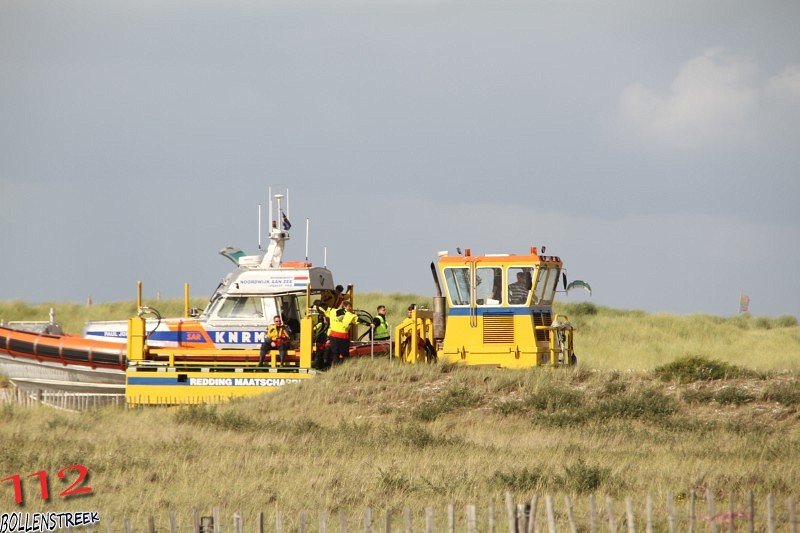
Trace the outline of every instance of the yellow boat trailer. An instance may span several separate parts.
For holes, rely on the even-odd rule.
[[[276,362],[275,351],[271,352],[269,366],[258,367],[259,350],[210,350],[175,348],[156,348],[148,346],[146,340],[145,320],[138,316],[129,319],[127,349],[128,362],[126,372],[126,401],[128,406],[157,405],[206,404],[225,402],[234,398],[251,396],[277,390],[283,386],[304,381],[318,372],[311,368],[312,348],[312,321],[310,317],[301,319],[300,344],[298,349],[288,351],[289,361],[282,367]]]

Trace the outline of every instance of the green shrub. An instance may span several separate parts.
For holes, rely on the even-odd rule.
[[[377,469],[381,477],[381,484],[385,492],[402,493],[411,491],[413,487],[411,481],[406,476],[401,473],[393,472],[386,472],[380,469]]]
[[[721,405],[728,405],[732,404],[737,406],[752,402],[756,399],[754,395],[741,388],[733,386],[729,386],[720,390],[714,395],[714,399]]]
[[[513,470],[509,472],[495,471],[490,481],[502,489],[520,492],[531,491],[536,490],[539,486],[544,481],[544,477],[540,469],[536,468],[529,469],[525,467],[520,470]]]
[[[687,383],[699,381],[719,380],[738,377],[752,377],[754,372],[739,366],[717,360],[713,360],[700,356],[686,356],[677,359],[670,363],[657,367],[653,372],[663,381],[676,381],[680,383]]]
[[[592,492],[598,489],[610,472],[610,469],[587,464],[580,458],[574,465],[564,467],[565,473],[562,482],[565,489],[580,493],[587,493]]]
[[[532,421],[535,425],[539,425],[547,427],[560,428],[579,426],[587,423],[592,420],[593,414],[591,409],[584,408],[574,411],[564,411],[535,413],[532,417]]]
[[[461,408],[470,408],[479,405],[482,400],[482,396],[466,385],[453,385],[444,396],[440,396],[412,410],[412,417],[424,421],[432,421],[442,414],[454,411]]]
[[[687,403],[692,404],[708,404],[714,399],[714,395],[712,391],[705,389],[691,389],[683,391],[682,395],[682,400]]]
[[[569,309],[570,314],[576,317],[589,316],[596,315],[598,312],[597,306],[590,302],[580,302],[572,305]]]
[[[772,328],[772,322],[769,318],[765,317],[758,317],[753,320],[753,326],[758,329],[763,329],[768,330]]]
[[[763,398],[764,401],[772,401],[777,402],[787,407],[794,408],[800,407],[800,382],[792,382],[788,383],[779,383],[770,385],[764,393]]]
[[[220,413],[215,406],[195,405],[180,408],[175,414],[174,418],[176,422],[203,426],[210,426],[225,430],[251,430],[258,429],[258,424],[251,418],[247,415],[239,411],[229,410]]]
[[[798,320],[795,316],[787,315],[782,315],[774,319],[774,326],[779,328],[786,327],[798,327]]]
[[[556,384],[547,384],[530,394],[525,400],[525,404],[530,407],[540,410],[552,412],[562,410],[579,408],[585,403],[583,391],[575,390],[566,386],[560,386]]]
[[[617,381],[609,381],[604,384],[603,389],[603,395],[614,396],[625,392],[629,388],[625,382]]]
[[[522,401],[514,400],[508,400],[499,402],[493,406],[493,410],[499,414],[506,416],[520,414],[525,411],[524,407],[525,405]]]
[[[594,410],[594,414],[597,418],[604,419],[616,418],[627,419],[642,419],[657,420],[673,414],[679,410],[674,399],[655,389],[645,389],[631,394],[612,397],[597,404]]]

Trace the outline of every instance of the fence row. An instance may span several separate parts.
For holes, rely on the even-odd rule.
[[[477,506],[469,505],[458,512],[455,505],[448,505],[444,513],[437,515],[432,507],[424,508],[424,514],[415,516],[410,507],[392,508],[378,513],[367,507],[362,516],[351,517],[343,509],[334,514],[326,512],[301,512],[295,517],[288,516],[278,510],[268,514],[260,512],[246,525],[243,513],[237,512],[228,518],[223,518],[218,507],[205,517],[196,509],[187,523],[180,525],[174,512],[170,512],[165,522],[159,522],[154,515],[144,524],[134,524],[128,519],[115,524],[108,520],[98,531],[148,532],[241,533],[248,531],[281,533],[290,531],[327,533],[386,532],[438,531],[475,533],[487,531],[491,533],[553,533],[559,531],[619,532],[654,531],[684,532],[785,531],[798,533],[798,521],[795,498],[787,499],[785,507],[777,505],[771,494],[760,506],[756,504],[752,492],[739,502],[733,495],[719,505],[709,489],[704,499],[698,498],[693,490],[679,506],[671,492],[659,506],[648,494],[638,516],[631,497],[615,503],[609,496],[599,501],[594,495],[574,502],[568,495],[558,499],[549,493],[542,498],[536,495],[524,503],[515,503],[510,493],[506,493],[504,509],[496,509],[493,501],[479,514]]]
[[[101,407],[109,405],[125,406],[125,394],[100,394],[58,391],[38,390],[27,391],[14,387],[10,388],[0,388],[0,403],[11,403],[26,407],[30,407],[41,404],[66,410],[79,411]]]

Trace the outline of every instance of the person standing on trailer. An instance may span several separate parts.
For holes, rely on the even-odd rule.
[[[328,337],[330,344],[331,365],[339,364],[341,358],[346,358],[349,354],[350,338],[350,329],[358,320],[358,316],[352,312],[352,303],[345,300],[341,308],[335,309],[330,309],[327,314],[329,321]]]

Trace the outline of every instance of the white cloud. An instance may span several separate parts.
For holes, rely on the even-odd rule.
[[[800,65],[794,64],[786,67],[778,74],[769,79],[767,86],[767,94],[780,101],[787,102],[791,104],[800,105]]]
[[[750,119],[758,106],[759,90],[752,80],[758,68],[750,58],[728,54],[720,49],[711,49],[683,64],[668,91],[662,92],[648,88],[640,83],[631,84],[623,90],[620,101],[620,111],[625,124],[639,136],[659,144],[680,148],[700,148],[723,143],[739,143],[751,141],[754,134]]]

